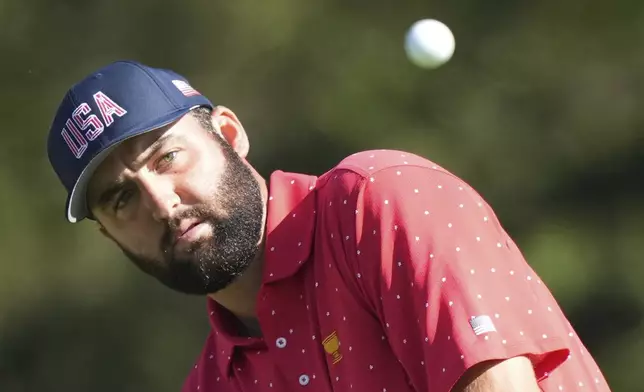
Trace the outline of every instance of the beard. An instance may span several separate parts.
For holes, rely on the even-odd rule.
[[[134,253],[119,245],[124,254],[138,267],[144,272],[154,277],[164,285],[176,291],[187,294],[200,295],[212,294],[225,288],[244,272],[258,255],[263,222],[263,202],[259,184],[250,170],[228,143],[215,136],[221,145],[226,164],[217,193],[213,199],[218,201],[219,213],[213,206],[201,204],[174,216],[168,221],[160,244],[164,256],[162,260],[151,259]],[[173,249],[174,234],[179,231],[178,222],[190,218],[195,218],[212,227],[212,236],[206,240],[196,241],[181,255],[175,255]]]

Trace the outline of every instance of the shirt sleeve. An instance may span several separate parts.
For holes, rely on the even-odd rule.
[[[367,177],[354,189],[356,249],[348,258],[354,269],[358,288],[381,322],[394,353],[417,388],[440,392],[448,392],[467,369],[482,361],[509,358],[525,355],[531,359],[538,379],[543,379],[568,358],[567,336],[570,325],[545,285],[527,263],[518,248],[502,227],[491,208],[474,189],[450,173],[426,167],[408,165],[383,169]]]
[[[193,371],[192,370],[184,380],[181,387],[181,392],[194,392],[198,391],[198,387],[197,389],[198,384],[196,374],[197,373]]]

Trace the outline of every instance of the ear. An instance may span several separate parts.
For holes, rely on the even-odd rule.
[[[223,106],[216,106],[213,111],[212,117],[215,128],[219,130],[221,135],[242,158],[246,158],[249,151],[249,142],[248,137],[241,123],[235,114],[229,109]]]

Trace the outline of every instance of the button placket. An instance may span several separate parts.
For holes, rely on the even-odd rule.
[[[285,348],[287,344],[287,340],[283,337],[280,337],[276,339],[276,347],[281,348],[279,349]]]
[[[299,382],[301,386],[306,386],[308,385],[310,381],[310,377],[306,374],[301,374],[299,378]]]

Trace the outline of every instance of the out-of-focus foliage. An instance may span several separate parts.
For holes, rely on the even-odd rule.
[[[644,91],[644,2],[624,0],[512,1],[321,1],[275,0],[193,1],[141,0],[84,1],[2,0],[0,4],[0,47],[2,84],[0,96],[0,248],[0,391],[158,391],[178,391],[205,338],[208,327],[204,299],[175,295],[138,271],[89,223],[67,225],[63,213],[65,194],[47,163],[45,139],[55,109],[69,85],[96,68],[117,59],[130,58],[180,72],[215,102],[234,109],[251,136],[251,161],[265,177],[274,169],[321,174],[351,152],[375,148],[401,149],[421,154],[451,170],[473,185],[493,206],[501,220],[560,303],[617,392],[643,392],[640,369],[644,369],[644,264],[640,261],[644,250],[644,139],[642,135]],[[453,61],[435,71],[422,71],[405,60],[402,44],[405,30],[415,20],[427,17],[439,18],[452,28],[457,42]]]

